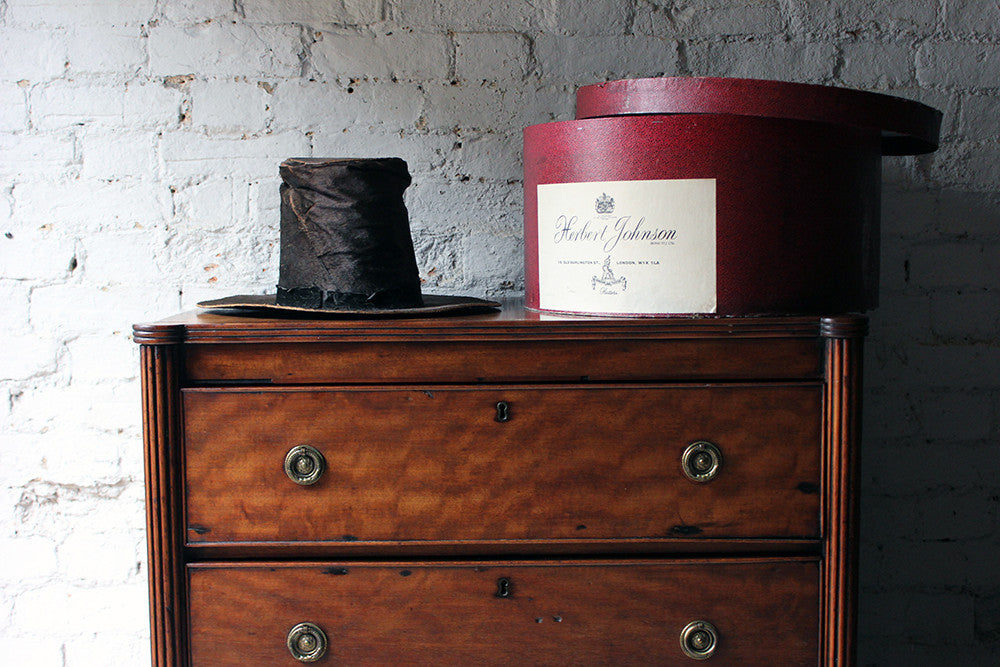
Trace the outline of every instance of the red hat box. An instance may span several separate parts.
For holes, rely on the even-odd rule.
[[[936,150],[941,113],[922,104],[881,94],[814,85],[740,79],[660,78],[608,82],[578,89],[576,120],[533,125],[524,130],[526,305],[539,311],[633,316],[809,314],[863,311],[877,306],[881,155],[916,154]]]

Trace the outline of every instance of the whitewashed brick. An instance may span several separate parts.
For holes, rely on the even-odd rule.
[[[400,157],[406,161],[412,177],[417,181],[429,174],[436,174],[443,164],[447,153],[454,142],[454,137],[436,134],[404,134],[397,131],[369,132],[366,128],[353,129],[343,132],[317,134],[312,138],[315,155],[339,157]]]
[[[979,0],[948,0],[944,5],[944,25],[946,30],[967,34],[973,34],[996,37],[1000,34],[1000,5],[994,2]]]
[[[130,379],[136,378],[139,371],[139,347],[131,339],[131,323],[118,322],[117,326],[109,327],[109,330],[96,335],[82,335],[66,343],[69,363],[74,377],[89,383]]]
[[[74,636],[67,641],[65,649],[65,667],[93,667],[93,656],[101,656],[102,665],[127,665],[131,667],[145,667],[151,664],[151,653],[149,649],[148,631],[132,633],[126,632],[106,632],[96,635],[86,635]]]
[[[30,639],[31,635],[27,634],[23,636],[0,636],[0,653],[9,665],[31,665],[35,667],[65,667],[62,642],[58,641],[42,642],[41,645]]]
[[[448,28],[459,30],[488,30],[552,29],[555,24],[555,0],[540,0],[529,2],[521,0],[496,0],[492,2],[454,2],[447,0],[423,0],[419,1],[394,2],[389,5],[389,17],[402,25]]]
[[[139,25],[82,25],[68,29],[67,54],[68,71],[71,75],[93,73],[105,73],[109,74],[135,72],[146,62],[145,41]]]
[[[0,348],[0,380],[11,380],[24,379],[55,372],[59,347],[57,341],[36,335],[5,336],[4,343]]]
[[[178,237],[168,248],[170,261],[176,267],[171,276],[185,285],[184,289],[188,292],[189,286],[206,285],[244,292],[247,287],[259,285],[264,273],[263,269],[275,269],[277,258],[267,242],[276,240],[248,236],[234,239],[224,234],[202,234],[197,236],[189,235]],[[277,279],[272,280],[269,273],[265,285],[273,285]]]
[[[137,24],[147,21],[153,17],[155,0],[88,0],[84,2],[69,2],[65,0],[6,0],[8,16],[8,20],[15,24],[25,24],[35,26],[71,26],[101,24],[108,25]]]
[[[627,33],[631,28],[633,9],[632,3],[621,2],[620,0],[556,0],[555,17],[555,31],[584,36],[591,35],[618,35]]]
[[[507,182],[519,182],[523,175],[521,157],[522,143],[519,137],[502,134],[488,134],[464,139],[461,148],[453,159],[458,178]]]
[[[415,84],[362,81],[351,83],[345,87],[316,81],[288,81],[278,85],[273,93],[274,128],[321,132],[327,134],[359,126],[373,128],[382,125],[392,130],[413,128],[421,114],[423,94]]]
[[[0,319],[0,336],[6,336],[25,333],[29,330],[28,323],[29,301],[29,288],[26,281],[0,278],[0,301],[3,305],[3,315]],[[0,406],[4,401],[5,394],[0,392]],[[0,236],[0,244],[7,240],[4,236]],[[6,262],[0,263],[6,267]],[[6,275],[6,268],[3,274]]]
[[[1000,44],[987,43],[941,42],[934,41],[923,44],[918,52],[917,59],[917,82],[923,86],[952,86],[972,88],[995,88],[1000,80]]]
[[[775,0],[746,0],[734,2],[715,0],[697,2],[661,3],[642,3],[636,8],[635,33],[673,38],[716,37],[720,35],[741,35],[780,32],[783,25],[783,7]]]
[[[829,79],[832,75],[836,58],[836,47],[828,42],[792,42],[779,40],[755,41],[743,43],[711,42],[688,45],[688,62],[693,74],[697,76],[719,76],[745,78],[758,78],[805,82],[821,82]]]
[[[403,29],[383,30],[372,31],[324,31],[311,46],[312,64],[322,77],[391,78],[418,80],[436,79],[446,77],[450,68],[451,43],[445,34],[415,32]]]
[[[1000,192],[971,192],[963,190],[942,189],[938,194],[938,207],[935,214],[935,220],[938,228],[942,233],[982,239],[995,238],[997,231],[996,219],[1000,206]]]
[[[36,590],[26,591],[20,598],[16,608],[15,631],[27,636],[37,637],[38,628],[85,628],[88,635],[94,635],[144,632],[149,621],[146,605],[146,593],[141,584],[106,586],[92,588],[48,586]],[[80,619],[87,619],[81,627]]]
[[[178,124],[181,112],[181,107],[184,96],[181,91],[158,82],[146,83],[139,81],[127,82],[124,97],[124,127],[131,129],[146,129],[174,127]]]
[[[38,224],[5,230],[0,239],[0,265],[4,278],[20,280],[59,280],[69,276],[71,262],[76,253],[75,239],[38,229],[44,222],[40,220],[34,220]]]
[[[32,293],[30,317],[35,330],[49,332],[55,335],[62,333],[95,334],[112,329],[119,329],[135,322],[150,320],[176,309],[178,303],[177,290],[168,285],[135,285],[108,287],[98,287],[80,284],[62,284],[36,288]]]
[[[181,218],[185,229],[221,232],[232,227],[234,220],[234,183],[229,179],[213,179],[208,180],[177,189],[173,196],[175,214]]]
[[[32,123],[37,127],[46,130],[61,128],[74,125],[97,124],[112,126],[120,126],[123,119],[124,107],[124,85],[106,84],[94,84],[70,80],[59,80],[43,86],[33,88],[30,97]]]
[[[0,176],[11,182],[16,182],[40,178],[50,179],[58,177],[69,172],[75,160],[74,143],[74,136],[68,132],[40,134],[0,134]]]
[[[575,37],[548,34],[540,36],[535,40],[535,57],[539,61],[543,80],[563,82],[582,85],[610,79],[656,76],[676,74],[678,65],[677,46],[675,42],[657,37],[638,35],[629,35],[609,37],[596,44],[591,40],[582,40]]]
[[[80,155],[82,160],[81,177],[104,180],[127,179],[145,179],[152,175],[157,165],[157,156],[155,150],[155,136],[151,133],[137,133],[120,130],[110,131],[104,128],[86,130],[80,138]]]
[[[17,132],[27,129],[28,125],[27,100],[25,89],[12,82],[0,82],[0,132]]]
[[[234,4],[233,0],[171,0],[161,5],[162,16],[168,21],[179,24],[188,24],[202,22],[211,19],[231,18],[235,15]]]
[[[961,104],[962,111],[958,131],[962,136],[974,140],[983,140],[996,141],[1000,139],[1000,96],[995,95],[970,94],[963,97]]]
[[[242,134],[247,133],[256,133],[264,130],[269,115],[267,111],[270,95],[255,82],[226,80],[196,80],[191,83],[191,117],[193,125],[211,134],[223,132]]]
[[[93,535],[77,533],[71,534],[60,543],[57,550],[60,574],[68,581],[85,581],[89,584],[109,585],[114,584],[123,584],[134,578],[139,569],[138,565],[146,556],[139,551],[146,546],[129,533],[122,532],[118,534]]]
[[[470,82],[453,85],[447,81],[425,85],[427,99],[425,109],[425,119],[428,130],[451,131],[458,128],[462,131],[475,132],[494,131],[510,127],[511,114],[516,112],[508,108],[504,103],[505,91],[491,85]]]
[[[211,77],[240,76],[295,76],[299,70],[300,32],[297,26],[253,26],[225,21],[212,21],[186,27],[159,25],[150,29],[148,42],[150,71],[157,76],[192,74]]]
[[[77,180],[53,184],[43,181],[33,180],[14,186],[14,219],[30,225],[72,225],[77,232],[88,232],[131,229],[137,226],[150,226],[163,223],[168,217],[169,207],[168,192],[165,186],[152,182],[99,181]]]
[[[67,57],[66,32],[61,29],[42,31],[12,27],[4,25],[0,34],[0,80],[14,82],[25,80],[32,82],[47,81],[64,74]]]
[[[207,136],[192,132],[174,132],[164,135],[161,142],[160,155],[165,164],[167,176],[171,178],[196,178],[220,173],[235,176],[249,176],[257,178],[277,173],[280,162],[289,157],[310,155],[309,139],[302,132],[288,131],[264,136],[239,138]]]
[[[79,267],[88,283],[104,286],[141,283],[155,283],[161,278],[167,253],[166,248],[169,238],[168,233],[160,227],[131,229],[127,231],[95,232],[85,235],[79,242]]]
[[[877,89],[906,84],[913,79],[914,63],[913,49],[910,45],[893,42],[860,42],[843,45],[843,66],[840,73],[840,78],[846,86],[873,89]]]
[[[519,272],[511,269],[523,265],[524,244],[520,234],[499,236],[492,234],[477,234],[465,238],[462,244],[462,253],[465,275],[475,275],[483,284],[499,287],[504,281],[514,280]]]
[[[382,9],[380,0],[331,0],[320,2],[309,0],[289,0],[279,3],[268,0],[242,0],[242,6],[246,20],[253,22],[272,23],[299,23],[313,25],[328,23],[342,24],[361,24],[377,22],[381,19]]]
[[[16,538],[0,538],[0,551],[4,556],[4,567],[0,569],[0,586],[21,583],[25,580],[33,580],[44,579],[52,575],[56,565],[56,544],[51,538],[34,536],[27,536]]]
[[[456,76],[460,79],[475,81],[519,81],[526,76],[528,69],[529,42],[524,35],[512,33],[461,33],[455,35],[456,49]]]

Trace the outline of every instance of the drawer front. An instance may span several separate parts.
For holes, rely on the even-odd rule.
[[[711,538],[816,538],[819,534],[821,389],[812,384],[771,386],[513,387],[397,389],[373,388],[317,390],[185,390],[183,400],[185,452],[187,539],[190,544],[257,542],[473,542]],[[722,463],[712,481],[693,482],[682,471],[682,453],[698,440],[716,444]],[[301,444],[317,448],[326,466],[317,483],[306,486],[293,482],[283,469],[287,452]]]
[[[607,665],[640,664],[689,665],[700,664],[681,650],[681,633],[691,622],[707,621],[715,631],[711,665],[816,665],[818,661],[818,564],[808,560],[741,561],[472,563],[324,564],[197,565],[188,567],[192,665],[299,665],[287,645],[288,632],[304,621],[316,625],[327,639],[326,653],[317,664],[492,664]]]

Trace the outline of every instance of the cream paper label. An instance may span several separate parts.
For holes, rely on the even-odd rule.
[[[539,305],[544,310],[623,314],[716,313],[716,179],[674,179],[661,180],[542,184],[537,186],[538,213]]]

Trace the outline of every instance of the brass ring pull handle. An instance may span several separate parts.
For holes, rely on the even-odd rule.
[[[322,658],[326,653],[328,641],[326,635],[318,625],[308,622],[302,622],[293,627],[289,632],[287,638],[287,646],[292,656],[300,662],[315,662]]]
[[[696,660],[705,660],[711,657],[717,649],[719,639],[717,629],[709,622],[701,620],[689,622],[681,632],[680,641],[681,648],[685,655]]]
[[[712,443],[707,441],[697,441],[692,443],[684,450],[681,461],[684,474],[694,482],[707,482],[713,480],[718,474],[722,464],[722,455],[720,449]]]
[[[308,445],[301,445],[292,448],[286,455],[284,463],[284,470],[288,477],[297,484],[305,486],[315,484],[321,477],[325,469],[325,460],[322,454],[315,448]]]

